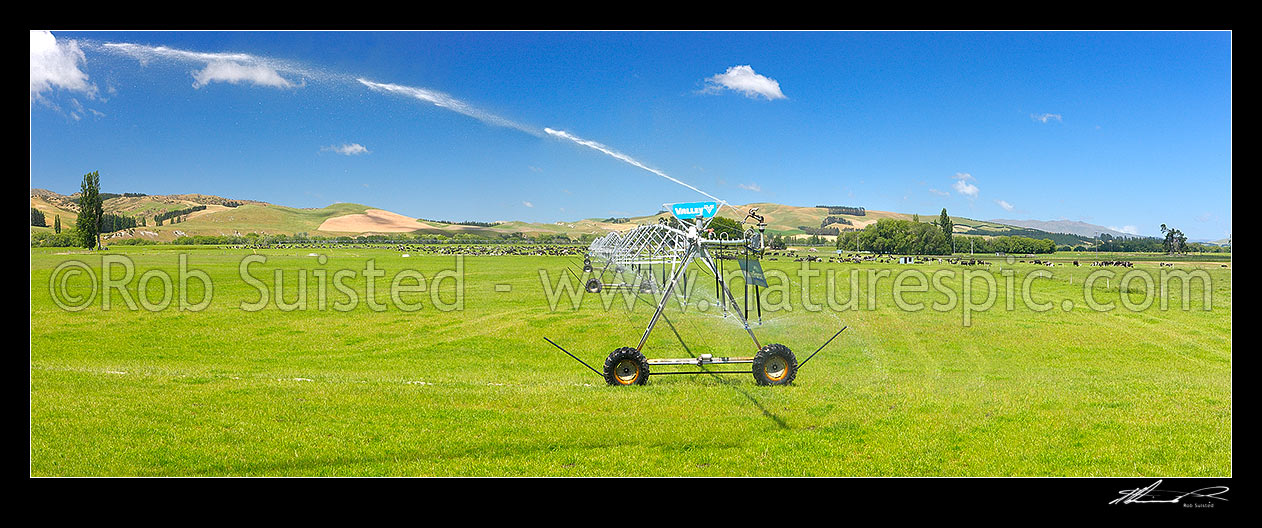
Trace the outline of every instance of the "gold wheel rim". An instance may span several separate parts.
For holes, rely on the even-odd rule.
[[[640,367],[636,361],[629,359],[623,359],[616,364],[614,368],[615,377],[620,384],[627,385],[635,383],[638,379],[640,374]]]
[[[788,372],[788,366],[787,362],[784,358],[777,356],[773,356],[764,363],[764,372],[767,378],[772,381],[779,381],[785,378]]]

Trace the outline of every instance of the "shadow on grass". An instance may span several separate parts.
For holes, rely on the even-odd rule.
[[[702,371],[718,382],[732,389],[744,397],[760,410],[764,416],[773,421],[776,425],[782,429],[789,429],[788,424],[781,418],[771,412],[752,395],[738,384],[740,383],[725,378],[718,374],[708,371],[705,366],[701,366]],[[697,357],[686,344],[671,321],[663,311],[662,318],[668,325],[675,336],[683,347],[687,354],[695,359]]]

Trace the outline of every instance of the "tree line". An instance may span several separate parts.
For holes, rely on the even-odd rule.
[[[101,215],[100,228],[100,233],[107,233],[137,227],[143,225],[143,220],[138,220],[137,218],[113,213],[105,213]]]
[[[504,222],[495,221],[491,222],[473,221],[452,221],[438,220],[418,218],[419,221],[429,223],[436,223],[454,225],[462,225],[480,227],[493,227]]]
[[[1017,235],[1000,236],[987,239],[981,236],[957,235],[955,239],[955,252],[961,252],[990,253],[1019,255],[1024,254],[1047,254],[1054,253],[1057,249],[1057,244],[1050,238],[1034,238]]]
[[[822,228],[832,224],[853,225],[851,221],[843,217],[835,216],[829,216],[824,218],[821,222],[820,227]]]
[[[162,225],[165,220],[174,219],[208,208],[204,205],[197,205],[188,208],[164,212],[157,215],[155,215],[155,225]]]
[[[837,248],[852,251],[867,251],[880,254],[917,255],[947,255],[957,252],[1020,254],[1048,254],[1056,251],[1056,245],[1051,239],[1039,239],[1015,235],[986,238],[979,236],[955,235],[949,238],[935,224],[892,219],[882,219],[861,231],[847,232],[838,237]]]
[[[1230,245],[1226,247],[1210,244],[1187,242],[1186,236],[1179,230],[1168,227],[1162,223],[1161,228],[1165,237],[1161,239],[1153,237],[1115,237],[1103,232],[1094,247],[1072,247],[1073,251],[1130,252],[1140,252],[1163,253],[1174,255],[1193,253],[1223,253],[1231,251]]]
[[[839,227],[822,227],[798,226],[800,230],[809,235],[825,235],[834,236],[839,235],[840,231]]]
[[[856,251],[867,251],[879,254],[923,255],[943,255],[951,253],[951,242],[947,235],[936,224],[894,219],[883,218],[859,231],[849,231],[838,236],[836,245],[837,249]]]

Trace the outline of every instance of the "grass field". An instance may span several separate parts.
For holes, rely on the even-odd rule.
[[[810,312],[801,298],[800,262],[763,262],[769,274],[784,273],[791,287],[764,291],[764,323],[754,327],[763,343],[786,343],[802,360],[844,324],[850,328],[801,370],[791,387],[760,387],[746,375],[654,376],[648,386],[615,388],[544,341],[547,336],[598,369],[613,348],[635,345],[652,312],[647,302],[614,298],[606,311],[599,295],[588,295],[573,309],[564,293],[552,311],[540,269],[555,282],[574,261],[564,257],[464,257],[463,308],[443,312],[435,303],[456,303],[454,280],[434,282],[435,275],[458,265],[454,256],[402,256],[396,251],[366,249],[241,251],[206,247],[143,246],[108,250],[135,262],[129,295],[147,270],[163,270],[175,279],[172,305],[162,310],[128,309],[123,293],[110,291],[111,310],[101,309],[101,294],[83,311],[64,311],[53,302],[50,278],[61,263],[79,259],[100,274],[102,254],[38,248],[31,252],[30,459],[31,475],[297,475],[564,476],[641,475],[720,476],[1228,476],[1232,475],[1231,267],[1199,266],[1212,280],[1212,307],[1203,311],[1200,282],[1192,283],[1189,311],[1181,309],[1182,293],[1172,287],[1169,309],[1095,311],[1087,307],[1082,283],[1095,268],[996,263],[990,271],[1015,270],[1016,285],[1038,270],[1052,277],[1033,281],[1032,301],[1054,306],[1037,313],[1014,294],[1000,293],[989,311],[975,313],[966,328],[961,309],[906,311],[895,305],[889,277],[878,279],[874,307],[867,304],[869,274],[878,270],[897,273],[912,266],[811,263],[810,301],[826,308]],[[733,318],[673,305],[644,348],[649,357],[752,354],[750,340]],[[314,270],[362,270],[369,260],[386,274],[372,283],[383,312],[368,307],[364,274],[344,282],[362,301],[349,312],[331,308],[349,297],[335,293],[321,310]],[[268,257],[250,273],[272,287],[275,271],[284,278],[282,301],[294,302],[300,270],[307,273],[308,310],[283,311],[274,300],[258,312],[240,306],[260,300],[258,290],[237,275],[241,260],[254,253]],[[177,310],[179,254],[214,281],[213,301],[202,311]],[[420,270],[431,290],[401,296],[423,308],[404,312],[386,293],[397,270]],[[855,310],[830,310],[824,301],[831,270],[842,301],[850,296],[850,271],[860,272],[860,301]],[[1101,302],[1120,302],[1120,268],[1107,287],[1101,279],[1092,294]],[[935,289],[903,296],[907,302],[941,303],[946,296]],[[713,278],[695,280],[694,299],[713,298]],[[87,294],[91,290],[82,275],[66,280],[66,292]],[[969,269],[946,264],[913,266],[926,272]],[[206,293],[195,279],[186,295],[195,303]],[[962,276],[942,282],[963,298]],[[147,290],[157,303],[163,283],[150,279]],[[1139,262],[1136,268],[1159,273],[1158,263]],[[793,311],[769,309],[783,304],[786,292]]]

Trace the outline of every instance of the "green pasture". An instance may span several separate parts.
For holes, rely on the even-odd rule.
[[[995,262],[988,268],[938,264],[842,264],[763,261],[772,287],[764,290],[762,324],[752,325],[761,343],[787,344],[801,361],[844,325],[849,328],[801,370],[791,387],[757,387],[750,375],[653,376],[646,387],[614,387],[543,340],[548,337],[599,370],[609,351],[636,344],[652,313],[652,296],[554,293],[561,279],[580,292],[581,259],[561,257],[463,257],[463,297],[457,297],[456,257],[369,249],[234,250],[212,247],[138,246],[92,252],[54,248],[31,250],[30,473],[36,475],[757,476],[1230,476],[1232,472],[1232,278],[1230,266],[1179,264],[1174,269],[1207,275],[1212,303],[1204,305],[1202,280],[1169,284],[1168,301],[1133,310],[1122,303],[1142,304],[1146,291],[1143,279],[1121,286],[1125,268],[1084,291],[1084,281],[1099,268]],[[694,275],[690,303],[682,308],[674,299],[643,350],[650,357],[753,355],[753,344],[735,318],[714,308],[714,277]],[[214,284],[210,303],[200,311],[179,310],[181,254],[187,269],[206,274]],[[133,264],[131,280],[119,291],[99,292],[103,255],[126,256]],[[97,294],[82,311],[62,310],[52,298],[92,294],[86,273],[67,274],[78,261],[98,275]],[[268,259],[248,269],[273,295],[259,312],[242,308],[261,299],[259,290],[238,275],[242,259],[254,255]],[[987,298],[986,270],[1000,288],[988,310],[971,310],[965,327],[963,273],[973,272],[969,298],[975,307]],[[401,270],[418,271],[427,289],[390,296],[390,284]],[[910,277],[896,300],[892,282],[907,269],[942,278],[921,292]],[[307,309],[283,310],[274,299],[279,271],[282,303],[297,301],[299,275],[306,274]],[[172,278],[170,305],[151,311],[141,306],[137,284],[148,271],[145,303],[162,305],[163,275]],[[333,307],[351,298],[331,283],[339,269],[357,272],[341,284],[360,301],[347,312]],[[1004,268],[1019,288],[1033,272],[1030,295],[1005,291]],[[372,280],[374,310],[363,271],[369,261],[385,275]],[[184,293],[192,305],[208,292],[193,278]],[[326,277],[326,306],[320,307],[317,272]],[[1135,264],[1160,279],[1157,261]],[[942,312],[933,307],[948,302],[953,293],[958,305]],[[1092,310],[1086,296],[1115,309]],[[417,289],[413,274],[401,284]]]

